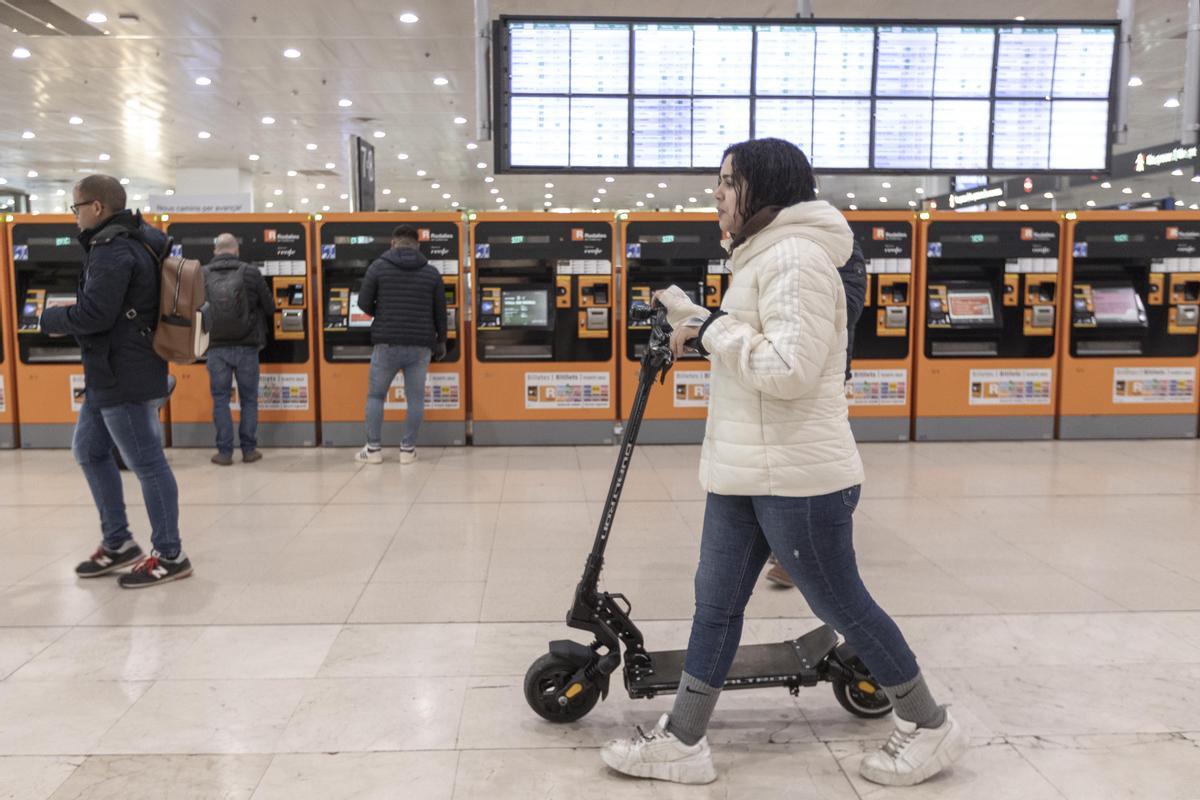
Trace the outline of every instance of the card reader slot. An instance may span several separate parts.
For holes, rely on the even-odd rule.
[[[994,357],[998,356],[998,344],[994,341],[948,341],[936,340],[931,342],[931,354],[936,357]]]
[[[1077,344],[1077,351],[1078,355],[1099,356],[1143,355],[1143,342],[1135,340],[1101,340],[1080,340]]]

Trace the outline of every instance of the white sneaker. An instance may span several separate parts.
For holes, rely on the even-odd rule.
[[[692,746],[686,745],[665,729],[670,715],[664,714],[651,732],[645,734],[639,726],[638,735],[630,739],[611,740],[601,748],[601,756],[604,763],[614,770],[630,776],[655,779],[685,784],[708,784],[717,778],[706,736]]]
[[[356,453],[355,460],[360,463],[381,464],[383,461],[383,456],[382,449],[371,450],[369,447],[364,446],[361,450]]]
[[[415,449],[410,450],[400,449],[400,463],[403,465],[413,464],[417,459],[417,453]]]
[[[891,786],[910,786],[919,784],[949,767],[969,749],[969,738],[947,709],[945,722],[939,728],[918,728],[915,723],[908,722],[892,714],[896,728],[881,749],[866,755],[860,765],[860,775],[871,782]]]

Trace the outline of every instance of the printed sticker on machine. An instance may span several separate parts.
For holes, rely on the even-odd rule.
[[[258,411],[306,411],[309,407],[309,383],[307,374],[270,373],[260,374],[258,386]],[[236,383],[232,388],[229,407],[232,411],[241,409]]]
[[[461,396],[459,377],[458,373],[428,373],[426,377],[425,390],[425,410],[455,410],[460,408]],[[405,390],[403,372],[399,372],[389,387],[384,406],[385,410],[406,410],[408,406]]]
[[[611,390],[609,374],[605,372],[525,372],[525,409],[549,410],[558,409],[605,409],[611,407]]]
[[[5,389],[4,376],[0,374],[0,413],[4,413],[6,410],[6,404]]]
[[[706,370],[688,371],[681,371],[677,370],[673,372],[674,378],[674,408],[706,408],[709,403],[709,392],[710,372]]]
[[[851,380],[846,383],[847,402],[851,406],[904,406],[908,399],[908,371],[904,369],[892,370],[864,370],[854,369]]]
[[[81,410],[84,400],[85,379],[83,374],[70,374],[69,379],[70,399],[72,411],[77,412]]]
[[[1196,397],[1196,368],[1181,368],[1114,368],[1113,377],[1113,400],[1114,404],[1192,403]]]
[[[986,405],[1050,405],[1052,396],[1052,371],[1048,369],[994,369],[974,370],[970,370],[969,389],[969,404],[973,406]]]

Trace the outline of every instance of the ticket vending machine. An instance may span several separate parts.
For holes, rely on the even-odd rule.
[[[974,213],[934,212],[926,217],[919,274],[922,302],[918,305],[914,427],[915,440],[1048,439],[1053,437],[1055,417],[1056,331],[1062,323],[1057,312],[1060,283],[1061,218],[1051,212],[1009,213]]]
[[[22,448],[70,448],[77,415],[84,398],[84,375],[79,344],[72,336],[52,336],[41,333],[40,318],[47,306],[74,304],[85,254],[77,239],[79,231],[73,217],[62,215],[15,215],[7,227],[11,261],[11,294],[6,312],[11,314],[16,343],[13,368],[20,441]]]
[[[0,449],[10,449],[16,446],[17,440],[15,385],[13,367],[15,359],[14,350],[14,331],[12,324],[16,310],[11,298],[11,255],[7,226],[0,224]]]
[[[614,248],[616,236],[612,216],[600,214],[555,214],[479,213],[471,221],[473,300],[472,396],[473,438],[475,445],[612,444],[617,413]]]
[[[215,237],[228,232],[239,240],[239,259],[257,266],[275,302],[273,318],[261,320],[266,330],[266,348],[260,352],[258,445],[264,447],[315,446],[317,442],[317,415],[311,282],[307,218],[299,215],[238,214],[234,215],[166,215],[159,221],[180,255],[206,264],[212,260]],[[212,421],[212,398],[207,368],[203,361],[192,365],[171,365],[178,382],[170,403],[173,447],[214,447],[215,433]],[[232,404],[235,421],[239,414],[236,392]]]
[[[364,415],[372,345],[370,335],[371,318],[357,309],[358,292],[369,265],[389,248],[393,228],[404,223],[417,229],[421,252],[441,272],[445,286],[447,310],[447,357],[430,365],[425,388],[425,413],[418,444],[436,446],[464,445],[466,441],[466,345],[463,321],[464,293],[462,259],[465,248],[461,213],[363,213],[324,215],[317,220],[314,247],[319,252],[321,312],[320,350],[322,441],[325,446],[361,446],[364,442]],[[394,379],[385,402],[383,444],[392,447],[400,443],[407,403],[402,372]]]
[[[852,376],[846,387],[851,426],[858,441],[907,441],[910,435],[913,387],[913,321],[911,311],[916,291],[913,266],[918,232],[915,214],[900,212],[847,212],[846,217],[866,259],[867,284],[863,310],[856,327],[853,346]]]
[[[1181,212],[1081,212],[1068,222],[1069,241],[1064,329],[1061,334],[1062,374],[1060,393],[1059,437],[1066,439],[1195,437],[1197,432],[1197,370],[1200,366],[1200,214]]]
[[[650,303],[654,292],[672,285],[680,286],[698,305],[718,309],[730,277],[727,256],[721,245],[721,233],[714,215],[643,212],[621,216],[621,247],[624,254],[624,277],[622,281],[619,350],[622,420],[629,417],[638,381],[639,365],[650,337],[650,325],[633,321],[627,311],[632,303]],[[669,390],[650,393],[638,441],[662,444],[693,444],[703,441],[709,394],[709,361],[694,353],[677,360],[669,376]]]

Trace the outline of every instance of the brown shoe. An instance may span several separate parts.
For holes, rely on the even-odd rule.
[[[233,464],[233,458],[231,454],[223,453],[218,453],[212,456],[211,461],[212,463],[223,466],[229,466]]]
[[[261,452],[255,450],[243,453],[243,463],[253,463],[263,459]]]
[[[785,569],[776,560],[774,564],[766,574],[766,579],[771,582],[783,588],[795,588],[795,585]]]

